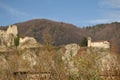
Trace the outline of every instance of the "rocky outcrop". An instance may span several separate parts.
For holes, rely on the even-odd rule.
[[[69,72],[72,74],[77,74],[78,70],[74,65],[74,61],[72,60],[74,56],[78,53],[78,51],[80,48],[80,46],[76,44],[69,44],[65,46],[66,51],[65,52],[65,53],[62,57],[62,59],[65,63]]]
[[[2,69],[3,70],[6,70],[8,67],[8,63],[6,59],[5,60],[5,56],[1,55],[0,58],[0,73]]]
[[[20,42],[19,40],[20,44],[19,47],[20,49],[31,48],[38,47],[39,45],[36,40],[35,38],[31,37],[23,37],[25,38],[20,38]]]
[[[33,70],[33,68],[37,63],[37,56],[38,55],[34,54],[34,52],[29,49],[25,50],[23,52],[19,57],[19,67],[18,71],[28,71]]]
[[[120,67],[120,66],[117,60],[117,55],[108,53],[104,53],[100,55],[105,55],[103,56],[102,56],[100,60],[99,59],[100,66],[99,64],[100,70],[104,72],[105,71],[109,71],[115,69],[113,70],[118,70]]]
[[[21,44],[27,41],[31,41],[33,43],[37,43],[37,41],[32,37],[23,37],[25,38],[20,38],[20,44]]]

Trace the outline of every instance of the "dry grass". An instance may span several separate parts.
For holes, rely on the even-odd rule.
[[[69,72],[66,66],[66,65],[62,59],[62,57],[65,51],[63,47],[62,48],[58,47],[50,46],[49,47],[44,45],[43,47],[30,49],[20,50],[14,50],[8,53],[1,53],[0,56],[0,79],[3,80],[8,80],[6,79],[13,80],[31,80],[29,79],[34,80],[31,78],[38,78],[38,80],[82,80],[80,79],[87,80],[119,80],[120,78],[120,77],[114,77],[109,73],[112,73],[116,75],[120,75],[120,71],[119,70],[120,68],[119,63],[113,64],[115,65],[110,67],[110,71],[104,71],[105,74],[106,72],[109,76],[110,74],[109,78],[105,76],[104,77],[102,76],[101,78],[99,66],[101,64],[98,64],[99,59],[105,55],[101,55],[96,52],[97,50],[95,51],[91,49],[87,50],[85,48],[86,52],[85,54],[75,56],[72,60],[74,61],[74,66],[78,68],[78,75],[67,74],[69,73]],[[31,59],[36,61],[36,63],[34,66],[32,61],[32,64],[31,61],[28,59],[23,59],[23,55],[27,55],[27,56],[31,57]],[[20,73],[19,73],[15,75],[15,72],[22,72]],[[98,50],[104,52],[104,50]],[[118,57],[120,56],[116,56]],[[120,58],[116,58],[118,59]],[[112,65],[112,63],[110,64]]]

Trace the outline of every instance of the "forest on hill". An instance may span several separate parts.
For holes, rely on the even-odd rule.
[[[52,44],[57,46],[59,45],[63,45],[71,43],[75,43],[80,44],[81,41],[83,37],[91,37],[92,39],[92,41],[101,41],[105,40],[109,41],[114,48],[118,50],[120,49],[120,24],[119,22],[115,22],[107,24],[100,24],[93,26],[89,26],[81,28],[76,26],[75,25],[62,22],[58,22],[50,20],[44,19],[35,19],[31,20],[19,23],[15,23],[18,27],[19,35],[22,37],[26,36],[30,36],[36,38],[36,40],[42,44],[43,42],[43,34],[47,34],[45,33],[43,32],[46,32],[51,35],[52,40]],[[6,27],[0,27],[0,29],[6,29]]]

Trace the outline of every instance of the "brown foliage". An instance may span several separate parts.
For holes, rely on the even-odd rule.
[[[113,38],[114,39],[117,40],[118,38],[118,41],[116,42],[115,40],[116,44],[118,43],[119,45],[120,41],[120,23],[116,22],[108,24],[101,24],[89,27],[83,28],[79,28],[71,24],[64,23],[62,22],[58,22],[45,19],[33,19],[35,20],[25,21],[27,22],[16,23],[16,24],[18,27],[19,33],[21,38],[21,36],[30,36],[35,37],[40,43],[44,43],[43,42],[42,36],[45,30],[47,30],[51,35],[55,46],[56,45],[62,45],[70,43],[77,43],[79,44],[83,36],[88,37],[88,36],[92,37],[92,40],[96,41],[103,40],[107,40],[111,42]],[[1,27],[0,29],[4,29],[5,31],[6,27]]]

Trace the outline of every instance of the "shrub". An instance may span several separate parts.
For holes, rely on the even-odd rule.
[[[80,43],[80,46],[83,47],[87,46],[87,38],[85,37],[83,37]]]
[[[14,38],[14,44],[16,47],[19,46],[19,35],[16,35],[18,36]]]

